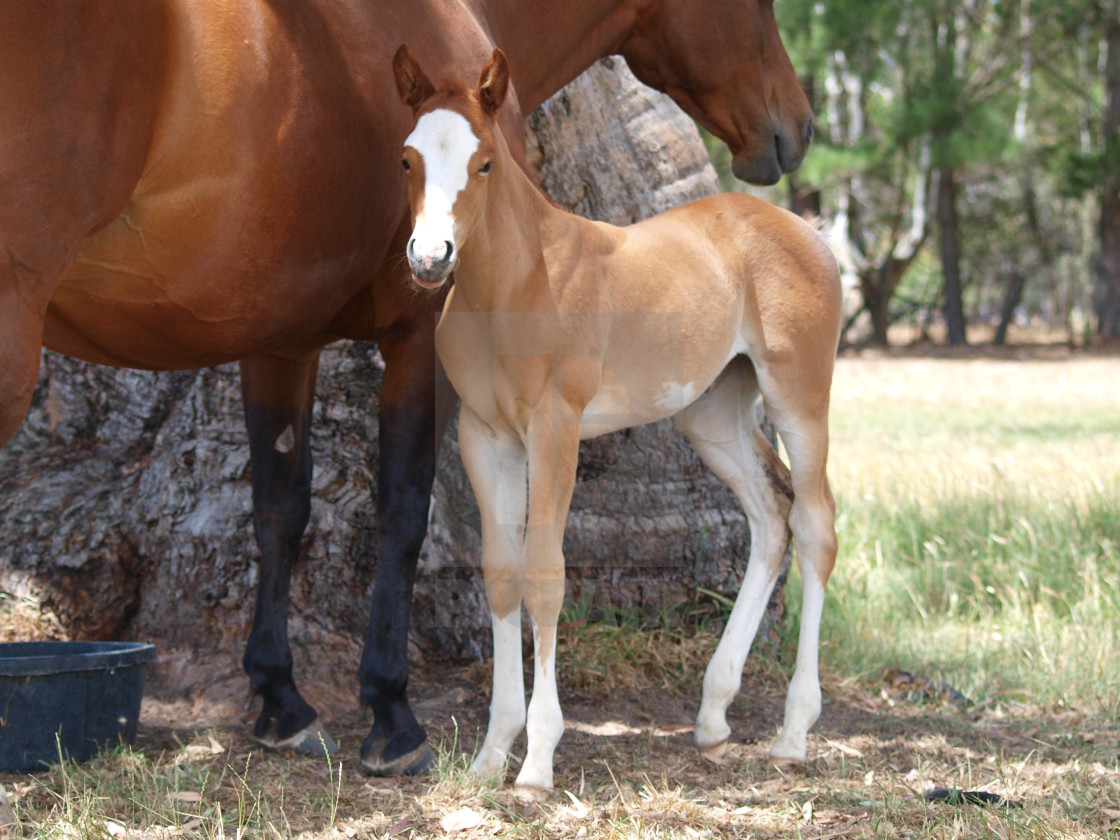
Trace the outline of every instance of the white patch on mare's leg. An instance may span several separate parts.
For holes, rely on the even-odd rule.
[[[295,438],[293,426],[289,423],[281,434],[277,438],[274,445],[275,450],[282,454],[287,454],[293,450],[295,443]]]

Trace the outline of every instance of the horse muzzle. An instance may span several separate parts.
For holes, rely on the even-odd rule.
[[[814,130],[811,120],[806,120],[798,129],[798,136],[795,141],[785,129],[776,126],[770,144],[759,153],[749,154],[744,150],[735,154],[732,161],[732,171],[736,178],[756,185],[767,186],[777,183],[782,174],[796,170],[801,164],[814,135]]]
[[[413,238],[408,243],[406,254],[411,270],[413,282],[422,288],[435,289],[443,285],[451,274],[457,264],[458,256],[454,244],[446,240],[430,247],[417,246],[417,239]]]

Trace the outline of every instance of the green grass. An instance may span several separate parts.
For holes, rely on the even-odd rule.
[[[840,361],[833,398],[833,443],[830,472],[838,503],[839,559],[829,587],[822,637],[825,664],[836,673],[874,676],[890,666],[943,679],[976,701],[1007,696],[1027,697],[1046,707],[1066,706],[1120,719],[1120,424],[1120,393],[1106,377],[1120,371],[1120,362],[1093,359],[1067,362],[926,361],[922,367]]]

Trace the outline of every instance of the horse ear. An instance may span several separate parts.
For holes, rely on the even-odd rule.
[[[483,69],[479,78],[477,95],[484,111],[490,116],[494,116],[505,100],[507,93],[510,73],[508,60],[503,52],[499,49],[495,48],[491,59]]]
[[[401,43],[393,58],[394,79],[401,101],[416,111],[435,91],[431,82],[410,53],[407,44]]]

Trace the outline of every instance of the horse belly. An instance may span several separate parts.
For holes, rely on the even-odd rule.
[[[232,361],[278,344],[310,340],[318,326],[326,322],[347,299],[355,256],[352,251],[331,255],[286,249],[283,228],[270,235],[254,221],[268,216],[254,208],[233,206],[197,217],[170,202],[134,200],[113,223],[85,241],[54,291],[44,327],[44,343],[51,349],[93,362],[151,369],[193,368]]]
[[[671,416],[693,401],[706,388],[708,383],[683,382],[668,378],[654,382],[626,382],[610,369],[604,367],[601,385],[595,395],[585,408],[580,420],[580,438],[585,439],[597,437],[620,429],[643,425]]]
[[[613,338],[603,363],[601,384],[581,417],[581,435],[584,439],[673,416],[701,396],[736,354],[741,353],[737,319],[727,315],[735,309],[730,308],[702,313],[703,317],[676,312],[615,313]]]

